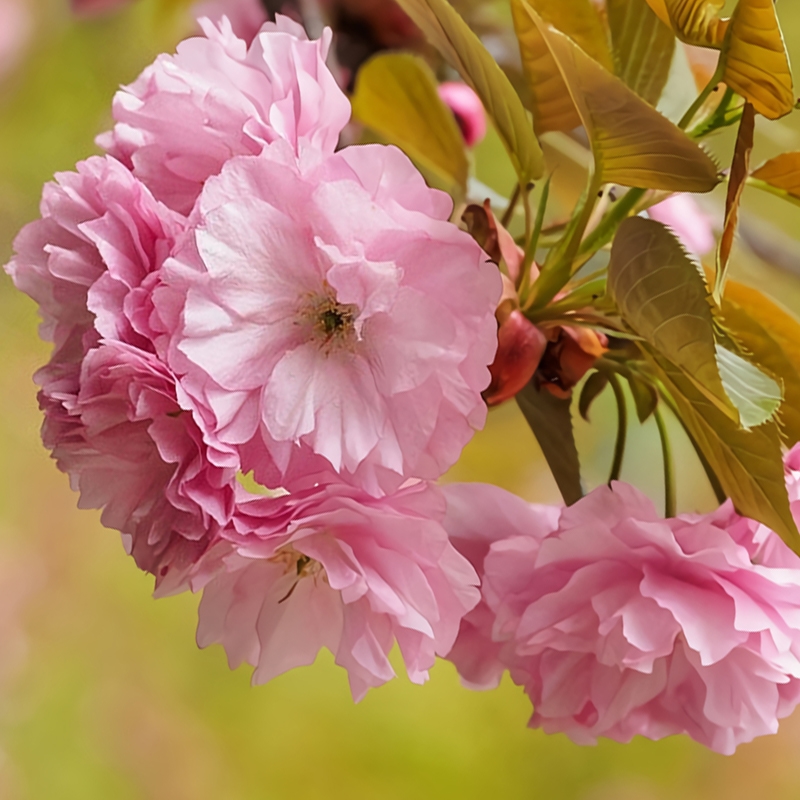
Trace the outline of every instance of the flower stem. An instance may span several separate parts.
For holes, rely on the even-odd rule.
[[[631,188],[623,197],[618,200],[611,210],[601,221],[597,226],[583,241],[578,251],[579,263],[584,263],[589,259],[580,257],[592,255],[611,240],[620,222],[627,217],[644,195],[647,190],[639,188]]]
[[[689,108],[678,123],[679,128],[684,129],[689,125],[698,111],[702,106],[714,88],[720,81],[724,72],[725,66],[724,59],[720,59],[720,63],[709,81]]]
[[[627,411],[626,402],[623,390],[619,380],[613,372],[608,372],[608,379],[614,393],[617,404],[618,416],[618,423],[617,434],[614,451],[614,456],[609,476],[608,483],[619,479],[624,455],[626,441],[627,427]]]
[[[665,509],[665,518],[674,517],[676,513],[676,491],[675,484],[674,463],[669,436],[663,417],[659,409],[657,407],[653,413],[661,441],[662,452],[664,467]]]
[[[520,194],[520,185],[517,183],[500,221],[503,227],[507,228],[513,216]]]

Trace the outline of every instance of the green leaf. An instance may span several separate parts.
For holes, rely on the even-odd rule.
[[[453,115],[439,97],[435,78],[431,70],[420,57],[406,53],[384,53],[371,58],[358,70],[352,104],[354,116],[387,141],[398,146],[425,170],[433,173],[446,186],[460,188],[462,197],[465,193],[469,167],[462,136]]]
[[[716,302],[719,303],[724,286],[727,266],[733,244],[733,240],[738,221],[740,201],[749,169],[750,156],[753,146],[755,123],[755,111],[752,104],[745,102],[737,136],[728,183],[723,231],[718,248],[714,295]]]
[[[530,121],[519,97],[495,60],[460,16],[446,0],[397,0],[400,6],[423,32],[428,40],[459,73],[464,80],[476,91],[507,150],[522,187],[526,186],[533,179],[538,179],[544,173],[544,161],[542,151],[534,135]]]
[[[596,371],[590,375],[584,384],[579,399],[579,412],[582,418],[587,421],[589,420],[588,413],[593,402],[606,387],[609,381],[608,377],[605,373]]]
[[[717,363],[724,390],[739,412],[740,424],[746,429],[758,426],[772,417],[782,402],[782,392],[779,384],[752,364],[740,356],[717,344]]]
[[[658,403],[658,395],[657,391],[653,385],[632,375],[628,375],[627,378],[636,409],[639,422],[643,423],[653,414],[657,407]]]
[[[657,104],[668,79],[675,49],[675,38],[671,29],[661,21],[644,0],[607,0],[608,18],[612,41],[616,74],[638,95],[652,106]]]
[[[730,405],[718,371],[713,318],[705,281],[676,238],[660,223],[634,216],[622,222],[612,247],[608,271],[608,290],[626,324],[657,352],[684,370],[721,409],[735,420],[737,415]]]
[[[758,520],[780,535],[789,547],[800,555],[800,535],[792,515],[786,488],[778,428],[776,422],[768,422],[749,431],[742,430],[705,397],[680,369],[666,360],[655,356],[653,361],[665,387],[670,393],[684,424],[721,483],[722,487],[740,514]]]
[[[545,458],[566,504],[570,505],[584,496],[580,476],[580,465],[572,427],[571,408],[571,400],[558,398],[546,390],[539,391],[532,381],[516,395],[517,402],[541,448]]]
[[[725,322],[735,333],[736,338],[756,361],[782,382],[785,400],[778,412],[784,441],[790,447],[800,440],[800,321],[772,300],[756,290],[739,283],[730,281],[722,301],[721,311]]]
[[[718,183],[716,166],[706,153],[681,130],[633,92],[618,78],[607,71],[585,53],[568,37],[547,25],[525,0],[516,0],[521,10],[528,15],[546,44],[557,66],[591,142],[596,173],[602,183],[615,183],[627,186],[678,191],[707,192]]]
[[[624,221],[620,226],[612,248],[608,271],[608,290],[626,324],[647,343],[652,350],[683,370],[699,391],[729,418],[747,428],[758,425],[771,417],[780,404],[781,392],[779,385],[753,365],[717,344],[714,319],[705,280],[678,241],[664,226],[655,221],[634,217]]]

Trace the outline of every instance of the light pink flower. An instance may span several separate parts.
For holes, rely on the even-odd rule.
[[[169,359],[197,403],[210,408],[219,423],[216,433],[223,442],[242,446],[245,466],[265,485],[274,485],[259,464],[268,456],[280,465],[288,464],[287,448],[302,449],[341,474],[349,474],[371,493],[395,489],[406,477],[436,478],[454,462],[473,431],[483,425],[487,411],[479,393],[489,382],[488,368],[497,345],[494,309],[501,290],[499,273],[471,238],[448,221],[452,201],[445,194],[429,189],[409,160],[396,148],[374,145],[348,148],[319,161],[310,150],[298,162],[288,145],[277,141],[259,156],[231,159],[218,177],[209,180],[199,200],[195,237],[165,265],[167,287],[155,294],[160,313],[178,326]]]
[[[192,7],[191,11],[194,18],[199,19],[206,18],[219,28],[223,17],[227,17],[235,36],[243,40],[249,46],[268,19],[265,5],[259,0],[203,0]]]
[[[43,319],[42,336],[55,342],[51,361],[36,374],[44,416],[43,440],[81,495],[80,506],[103,508],[102,522],[122,532],[127,547],[140,567],[154,574],[161,594],[181,587],[194,563],[232,513],[237,456],[229,449],[208,447],[187,405],[181,407],[176,379],[155,353],[156,347],[151,293],[163,262],[186,227],[185,219],[161,204],[116,159],[95,157],[79,164],[75,173],[62,173],[43,190],[42,218],[26,226],[14,242],[17,254],[7,267],[16,285],[38,302]]]
[[[419,484],[378,500],[339,485],[283,498],[264,498],[243,503],[228,535],[235,543],[236,553],[226,558],[227,571],[217,575],[206,585],[199,611],[198,644],[202,647],[218,641],[225,647],[232,669],[244,662],[254,665],[253,683],[262,683],[293,667],[311,664],[324,646],[335,655],[336,663],[347,669],[354,699],[360,700],[369,688],[381,685],[395,675],[387,656],[396,641],[412,682],[424,683],[437,655],[445,655],[453,645],[461,618],[479,599],[476,573],[451,545],[441,524],[445,504],[435,487]],[[281,512],[290,516],[284,523]]]
[[[731,512],[725,509],[720,516],[660,519],[649,500],[631,487],[617,482],[612,488],[602,487],[562,512],[557,531],[543,537],[520,526],[510,525],[502,538],[492,544],[480,570],[485,611],[480,634],[496,643],[496,661],[509,668],[513,681],[523,686],[535,706],[531,724],[548,732],[564,732],[577,743],[594,743],[599,735],[626,742],[638,734],[655,739],[682,732],[720,753],[731,753],[741,743],[777,730],[778,720],[791,712],[800,699],[800,569],[752,562],[754,526],[735,524],[735,536],[719,523]]]
[[[70,475],[72,487],[80,493],[80,508],[102,508],[102,524],[122,532],[125,545],[139,567],[155,576],[158,595],[183,590],[196,571],[194,566],[214,542],[221,527],[233,513],[235,470],[215,467],[191,414],[177,404],[175,379],[155,356],[122,343],[106,342],[91,350],[83,361],[77,394],[54,405],[47,417],[42,434],[60,468]],[[53,400],[45,394],[45,411]]]
[[[491,484],[473,483],[457,483],[444,486],[443,491],[447,504],[447,512],[443,523],[453,544],[481,575],[485,560],[493,544],[510,536],[525,535],[538,542],[556,528],[561,511],[561,507],[530,504],[518,496]],[[506,650],[513,655],[513,646],[492,637],[495,613],[483,600],[463,618],[457,640],[447,658],[457,666],[463,683],[471,689],[495,689],[508,666],[503,655]]]
[[[647,213],[653,219],[670,227],[688,252],[698,256],[705,255],[714,249],[716,243],[711,220],[707,214],[700,208],[690,194],[680,193],[671,196],[659,203],[650,207]]]
[[[474,147],[485,137],[487,128],[486,115],[482,104],[476,93],[468,86],[460,82],[443,82],[438,87],[438,92],[441,99],[450,109],[455,117],[463,136],[465,143],[468,147]]]
[[[266,143],[282,138],[297,152],[308,144],[325,153],[332,153],[350,114],[350,104],[324,63],[332,36],[327,28],[320,40],[309,41],[300,25],[280,15],[276,23],[266,23],[250,46],[235,36],[225,16],[217,27],[207,20],[201,21],[207,38],[191,38],[180,43],[175,56],[161,55],[134,83],[116,93],[113,110],[116,126],[97,140],[100,145],[132,169],[157,198],[181,213],[188,213],[207,178],[218,173],[224,163],[235,155],[258,153]]]
[[[78,363],[102,335],[147,348],[148,324],[136,310],[142,299],[140,289],[160,267],[186,226],[184,218],[155,201],[147,189],[119,162],[111,158],[93,157],[77,165],[76,172],[57,173],[55,182],[45,184],[40,209],[42,218],[25,226],[14,241],[16,255],[6,267],[16,286],[37,301],[43,321],[40,332],[43,339],[55,342],[51,363]]]

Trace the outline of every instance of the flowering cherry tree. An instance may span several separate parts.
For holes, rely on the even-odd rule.
[[[800,323],[763,294],[727,279],[742,192],[755,187],[800,203],[800,153],[785,153],[754,169],[750,164],[756,115],[773,120],[791,112],[795,102],[787,57],[772,0],[740,0],[726,20],[716,0],[510,0],[523,72],[505,71],[447,0],[401,0],[381,46],[431,44],[427,61],[415,52],[380,51],[352,74],[328,63],[335,32],[309,39],[302,25],[280,14],[243,40],[215,3],[199,34],[158,58],[113,100],[114,126],[96,140],[104,151],[44,186],[40,218],[20,231],[7,272],[38,304],[53,356],[37,373],[45,443],[87,508],[99,508],[139,567],[154,576],[157,595],[200,590],[198,644],[222,643],[232,667],[248,662],[258,683],[313,660],[324,646],[347,671],[355,700],[395,676],[387,654],[397,645],[410,680],[423,683],[437,656],[452,660],[468,688],[494,687],[507,670],[533,703],[531,724],[585,743],[685,733],[720,753],[768,732],[800,702],[800,537],[797,527],[800,466]],[[561,506],[532,505],[491,484],[437,484],[494,406],[514,399],[535,435],[564,498]],[[615,395],[619,423],[608,483],[586,491],[570,421],[606,390]],[[641,420],[654,419],[660,436],[665,490],[664,511],[619,478],[626,442],[628,393]],[[720,506],[706,515],[678,511],[667,414],[684,426]],[[566,220],[553,223],[548,210],[553,173],[539,141],[566,136],[589,157],[585,189]],[[485,133],[487,116],[504,146],[517,183],[498,201],[470,176],[470,150]],[[698,58],[685,44],[707,49],[716,59],[673,119],[656,109],[676,64]],[[707,192],[728,182],[719,242],[690,194]],[[732,162],[721,168],[702,147],[702,139],[729,125],[738,127]],[[716,248],[716,261],[702,269],[696,258]]]

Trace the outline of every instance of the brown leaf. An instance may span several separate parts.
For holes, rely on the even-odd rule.
[[[724,287],[727,266],[738,221],[738,215],[741,197],[748,174],[754,134],[755,120],[755,111],[753,105],[746,101],[740,123],[728,182],[724,226],[718,250],[714,294],[718,304]]]

